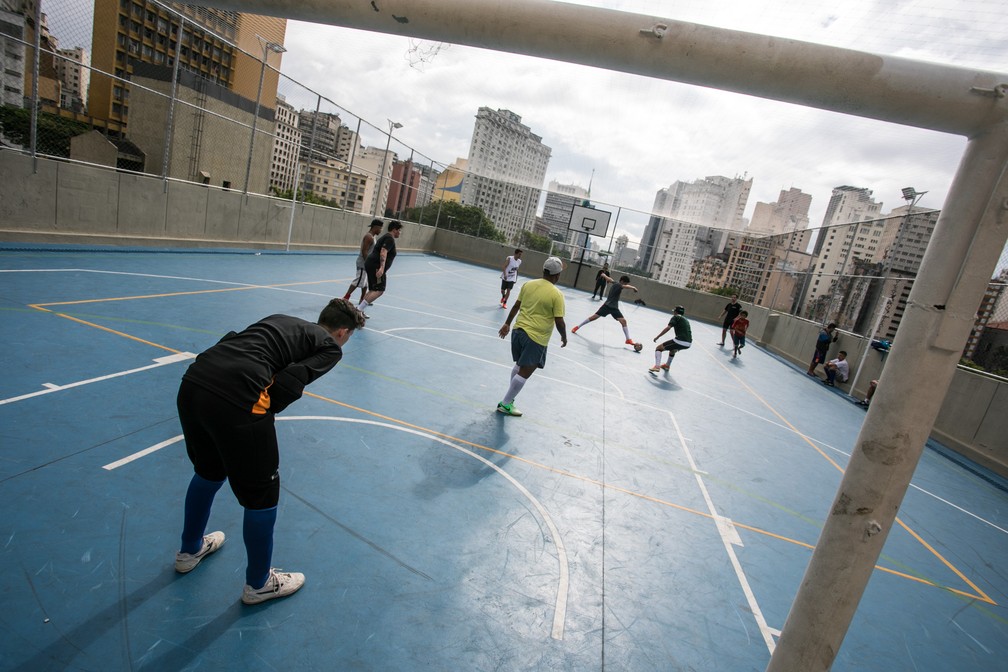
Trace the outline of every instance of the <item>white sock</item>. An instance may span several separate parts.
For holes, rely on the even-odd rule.
[[[627,340],[631,340],[630,334],[627,326],[623,326],[623,331]]]
[[[586,320],[579,324],[577,327],[579,329],[591,321],[590,319],[586,319]]]
[[[370,305],[364,300],[363,299],[357,307],[358,310],[362,310]]]
[[[657,367],[659,366],[661,362],[661,358],[662,354],[661,351],[656,350],[655,353],[655,366]]]
[[[516,373],[512,378],[507,392],[504,399],[504,404],[510,404],[514,402],[516,396],[522,389],[527,380]]]
[[[511,371],[510,378],[512,378],[517,375],[518,375],[519,371],[519,367],[516,363]]]

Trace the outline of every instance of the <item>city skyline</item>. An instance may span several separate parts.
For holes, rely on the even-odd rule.
[[[907,185],[929,193],[918,205],[939,209],[966,142],[962,138],[701,88],[534,58],[446,44],[426,62],[409,65],[408,52],[417,43],[404,38],[292,21],[288,23],[282,72],[375,125],[388,117],[404,124],[395,137],[442,164],[467,155],[474,120],[480,106],[513,110],[555,150],[545,180],[592,187],[592,201],[625,209],[614,230],[639,242],[656,192],[678,180],[691,181],[713,175],[747,175],[755,181],[744,216],[751,219],[756,202],[772,203],[782,189],[796,188],[812,195],[809,226],[818,227],[834,187],[848,185],[872,190],[886,212],[903,205],[899,190]],[[963,3],[937,2],[928,7],[880,7],[869,1],[846,3],[842,9],[823,2],[806,3],[798,13],[781,1],[754,7],[738,2],[720,3],[716,8],[695,1],[657,8],[641,0],[582,2],[717,26],[991,71],[1008,59],[1008,44],[998,38],[1006,21],[997,3],[984,0]],[[62,46],[76,46],[72,32],[53,24]],[[367,145],[385,141],[382,130],[361,131]]]

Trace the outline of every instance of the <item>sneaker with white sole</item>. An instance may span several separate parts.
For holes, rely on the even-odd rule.
[[[660,367],[656,365],[648,369],[649,373],[655,374],[661,371],[661,367]]]
[[[509,404],[502,402],[498,402],[497,411],[504,414],[512,416],[519,417],[523,415],[521,411],[514,407],[513,402]]]
[[[218,550],[223,544],[225,540],[225,534],[219,530],[203,536],[203,543],[201,548],[197,553],[193,554],[177,552],[175,560],[175,568],[176,572],[183,574],[190,572],[200,563],[202,559]]]
[[[270,600],[288,596],[298,591],[305,584],[305,577],[303,573],[282,572],[275,568],[271,568],[269,576],[263,588],[255,589],[246,583],[244,587],[241,601],[247,605],[254,605]]]

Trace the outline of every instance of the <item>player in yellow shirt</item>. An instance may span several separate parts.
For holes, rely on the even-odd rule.
[[[561,338],[561,348],[567,345],[566,326],[564,320],[564,299],[556,284],[564,267],[562,261],[556,257],[549,257],[543,265],[543,278],[526,282],[521,288],[516,300],[498,334],[503,340],[510,331],[512,356],[515,364],[511,372],[509,386],[502,401],[498,403],[497,411],[512,416],[521,416],[522,412],[514,407],[514,399],[537,368],[544,368],[549,340],[555,327]],[[515,321],[514,331],[509,326]]]

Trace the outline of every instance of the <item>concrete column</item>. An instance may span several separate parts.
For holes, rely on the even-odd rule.
[[[979,134],[970,140],[922,263],[883,373],[842,481],[766,672],[815,672],[829,670],[845,636],[895,518],[950,383],[975,317],[979,299],[993,274],[1008,233],[1008,123]]]

